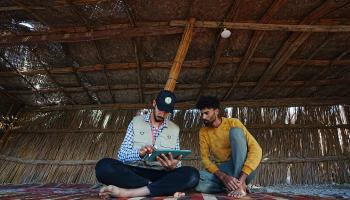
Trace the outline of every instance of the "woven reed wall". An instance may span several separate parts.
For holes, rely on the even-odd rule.
[[[114,157],[124,137],[126,128],[133,116],[142,112],[137,110],[81,110],[74,111],[39,113],[25,113],[20,116],[15,128],[9,132],[0,147],[0,183],[46,183],[50,182],[63,183],[95,183],[94,165],[96,161],[104,157]],[[240,108],[226,109],[225,115],[239,118],[256,138],[263,148],[264,159],[259,168],[255,183],[262,185],[270,185],[284,183],[298,184],[303,183],[311,184],[318,183],[350,183],[350,154],[349,111],[349,105],[342,106],[308,107],[284,108]],[[177,111],[173,120],[181,127],[181,148],[186,149],[192,149],[193,155],[183,163],[202,169],[198,154],[198,131],[201,125],[198,112],[191,110]]]

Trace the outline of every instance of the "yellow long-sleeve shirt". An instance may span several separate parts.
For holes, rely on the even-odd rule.
[[[247,141],[247,147],[248,145],[247,154],[247,158],[242,169],[243,172],[249,175],[254,169],[256,169],[260,162],[262,157],[262,150],[259,144],[251,134],[241,122],[239,119],[233,118],[228,118],[222,117],[222,122],[219,127],[215,128],[211,127],[204,127],[200,129],[199,134],[200,148],[201,158],[205,168],[212,173],[217,172],[218,168],[217,164],[223,162],[228,161],[231,157],[231,151],[229,135],[229,130],[234,127],[241,128]],[[214,164],[210,159],[210,153],[214,156],[215,160]]]

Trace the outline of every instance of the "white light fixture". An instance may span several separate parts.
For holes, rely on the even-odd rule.
[[[225,38],[229,38],[231,34],[231,31],[225,28],[224,29],[221,34],[221,37],[227,39]]]

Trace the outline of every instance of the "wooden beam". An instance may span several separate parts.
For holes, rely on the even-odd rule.
[[[263,37],[264,37],[265,32],[263,31],[255,31],[249,45],[247,50],[244,55],[242,60],[238,68],[234,74],[232,85],[225,95],[224,94],[223,100],[227,100],[228,98],[239,81],[240,78],[243,74],[251,61],[255,51]],[[261,17],[260,23],[268,23],[273,17],[280,9],[280,8],[284,6],[287,1],[285,0],[275,0],[266,12],[262,18]]]
[[[196,28],[220,28],[223,26],[230,29],[240,30],[244,30],[267,31],[278,31],[299,32],[350,32],[350,25],[303,25],[281,24],[275,24],[253,23],[247,23],[231,22],[209,21],[198,21],[194,24]],[[183,27],[185,21],[181,20],[170,20],[170,26],[179,27]]]
[[[264,86],[267,81],[274,77],[287,61],[294,53],[306,40],[310,35],[310,33],[305,33],[307,34],[293,35],[284,43],[282,47],[279,51],[276,56],[260,78],[259,80],[259,84],[249,93],[248,98],[252,98],[256,96],[261,90]]]
[[[267,97],[267,98],[272,96],[274,94],[278,94],[281,89],[291,80],[295,77],[295,75],[299,73],[305,66],[310,65],[310,62],[317,53],[322,49],[331,41],[332,37],[327,37],[313,52],[303,63],[290,73],[289,73],[287,78],[275,89],[270,92]]]
[[[139,103],[143,103],[144,101],[143,90],[142,77],[141,73],[142,69],[142,60],[144,59],[140,59],[143,57],[141,51],[142,53],[141,42],[140,38],[137,38],[133,40],[133,43],[135,56],[137,67],[137,75],[138,89],[139,99]]]
[[[66,61],[71,61],[71,64],[74,66],[70,68],[72,73],[73,73],[75,78],[78,83],[78,85],[82,87],[89,99],[91,104],[92,103],[96,101],[95,100],[91,95],[86,87],[82,82],[82,81],[79,76],[77,71],[81,68],[80,67],[78,68],[73,65],[73,59],[73,58],[69,49],[69,46],[66,44],[62,44],[62,48],[64,53],[67,58]],[[97,99],[97,101],[100,105],[100,101],[97,94],[95,94],[95,95]]]
[[[96,42],[97,41],[93,41],[93,44],[97,52],[97,54],[99,62],[101,62],[103,66],[103,72],[106,84],[107,84],[109,93],[111,98],[112,102],[115,103],[115,98],[112,92],[111,88],[110,84],[111,85],[109,76],[107,72],[106,71],[106,64],[104,63],[104,59],[102,55],[101,49],[100,48]]]
[[[57,31],[14,34],[7,34],[0,37],[0,46],[10,46],[22,44],[56,42],[76,42],[109,39],[116,37],[140,37],[162,35],[168,35],[179,34],[183,32],[182,25],[180,27],[167,25],[167,23],[157,22],[152,23],[147,23],[150,25],[139,26],[134,28],[129,26],[128,24],[108,25],[102,26],[89,31],[82,27],[66,28],[61,30],[55,29]],[[272,27],[279,26],[313,26],[309,31],[319,30],[314,27],[320,26],[323,32],[350,32],[350,26],[344,25],[285,25],[271,24]],[[261,26],[263,27],[269,24],[247,23],[240,23],[243,24],[253,24],[250,26]],[[194,28],[194,32],[199,32],[206,31],[202,28],[198,29]],[[220,24],[220,28],[228,22],[214,22]],[[270,28],[269,31],[275,31],[280,29]],[[251,28],[247,30],[261,30],[256,28]]]
[[[327,60],[322,60],[316,59],[312,60],[306,59],[289,59],[286,64],[292,66],[299,68],[300,64],[304,67],[313,66],[323,67],[327,66],[334,61],[334,65],[346,67],[350,65],[350,59],[341,60],[337,61]],[[102,71],[102,63],[96,63],[98,64],[87,66],[82,66],[78,68],[72,67],[66,67],[62,66],[58,67],[50,67],[53,69],[48,69],[51,74],[69,74],[77,72],[85,73],[90,72],[95,72]],[[208,58],[203,58],[205,59],[191,60],[184,61],[182,66],[185,68],[202,69],[209,67],[210,59]],[[106,64],[106,70],[110,71],[121,70],[132,70],[137,69],[138,65],[136,61],[135,63],[112,63]],[[142,68],[147,69],[168,69],[172,66],[172,62],[163,61],[165,62],[142,62]],[[218,64],[229,64],[238,63],[242,62],[243,58],[239,57],[222,57],[218,59]],[[250,63],[263,63],[267,64],[271,63],[272,59],[270,58],[259,57],[255,58],[251,58]],[[38,70],[20,71],[20,73],[26,76],[31,76],[39,74],[44,74],[47,72],[43,70]],[[0,71],[0,77],[6,77],[17,76],[16,72],[8,71]],[[303,64],[307,63],[307,65]]]
[[[223,27],[221,27],[218,33],[217,40],[215,44],[214,45],[214,52],[212,57],[210,61],[210,64],[203,78],[201,87],[198,92],[196,100],[198,101],[201,95],[203,90],[207,85],[211,77],[215,70],[219,60],[228,40],[230,39],[226,38],[221,38],[221,33],[223,29]],[[239,0],[235,0],[237,1],[233,1],[230,7],[230,8],[225,15],[225,17],[224,21],[229,20],[227,21],[232,21],[236,19],[238,11],[239,6],[241,1]]]
[[[104,76],[106,84],[107,82],[108,90],[113,104],[114,102],[115,104],[115,98],[113,94],[112,93],[110,86],[110,80],[109,76],[106,72],[106,65],[104,61],[103,55],[100,48],[95,40],[92,41],[93,46],[96,51],[98,62],[102,63],[102,69]],[[75,4],[70,0],[65,0],[71,7],[72,10],[80,20],[86,26],[89,31],[93,30],[93,25],[89,23],[89,22],[83,14],[79,12],[78,11]]]
[[[278,72],[285,64],[288,60],[294,53],[306,40],[311,34],[311,32],[304,33],[293,33],[287,40],[280,49],[271,63],[267,68],[264,73],[259,80],[259,84],[249,93],[248,98],[252,98],[256,96],[260,92],[264,85],[267,81],[275,76]],[[335,10],[340,8],[349,3],[339,2],[334,5],[333,6],[331,1],[326,1],[320,6],[314,10],[306,17],[302,20],[301,24],[311,24],[316,22],[321,17]]]
[[[191,18],[190,20],[189,18],[187,25],[185,29],[175,58],[172,66],[170,70],[168,79],[164,88],[165,90],[174,91],[177,81],[183,62],[187,54],[187,51],[192,39],[193,33],[193,25],[195,22],[195,18]]]
[[[184,31],[181,27],[157,26],[151,27],[131,27],[111,29],[108,28],[104,30],[101,28],[88,31],[74,32],[74,30],[67,32],[38,32],[22,34],[15,35],[13,34],[9,34],[0,37],[0,46],[10,46],[27,44],[34,43],[59,42],[75,42],[90,41],[106,39],[110,39],[116,37],[140,37],[151,36],[180,34]]]
[[[139,103],[143,103],[144,99],[143,93],[142,78],[141,72],[142,70],[143,55],[141,45],[142,47],[142,42],[140,38],[139,37],[137,38],[132,38],[132,42],[134,49],[135,58],[137,66],[137,75],[138,81],[137,79],[138,85]],[[130,7],[125,0],[122,0],[123,4],[124,4],[125,10],[129,19],[129,21],[132,27],[136,27],[136,24],[134,15],[132,12]]]
[[[81,22],[85,24],[86,31],[92,31],[91,25],[89,23],[81,13],[77,11],[76,5],[71,2],[73,1],[69,0],[62,0],[69,5],[72,12],[75,13],[80,20]],[[82,85],[90,100],[90,101],[95,102],[95,100],[91,95],[86,87],[82,82],[79,77],[76,71],[74,71],[74,74],[76,78],[80,85]],[[62,46],[64,46],[66,51],[66,55],[67,55],[72,58],[72,57],[70,54],[69,47],[66,45],[62,44]],[[97,103],[100,104],[100,99],[99,99],[97,94],[95,92],[94,95],[97,99]],[[103,63],[101,64],[103,72],[105,72],[105,66]],[[97,47],[95,46],[97,53],[98,54],[99,54]],[[115,103],[114,100],[113,96],[112,95],[113,103]],[[96,45],[95,42],[94,45]],[[87,79],[86,76],[85,78]],[[96,55],[98,56],[100,55]]]
[[[265,107],[298,106],[313,106],[336,105],[350,105],[350,97],[329,97],[327,98],[293,98],[267,99],[251,100],[229,101],[223,101],[221,106],[228,107]],[[139,104],[121,103],[116,104],[112,104],[90,105],[70,105],[34,107],[26,107],[27,111],[36,112],[47,112],[58,111],[81,110],[94,110],[98,109],[103,110],[129,110],[138,109],[151,108],[152,104]],[[175,109],[194,109],[196,102],[191,101],[189,102],[180,102],[176,104]]]
[[[294,90],[288,95],[289,97],[292,96],[296,95],[302,91],[304,89],[301,87],[307,87],[311,85],[315,82],[317,81],[317,79],[323,75],[330,69],[334,66],[334,63],[336,61],[340,60],[345,56],[350,53],[350,48],[349,48],[334,59],[334,62],[332,62],[329,66],[330,67],[325,68],[317,73],[310,79],[304,83],[304,85],[298,87]]]
[[[333,67],[336,65],[333,62],[329,67],[325,68],[319,72],[319,74],[314,77],[313,77],[304,85],[311,85],[318,80],[317,76],[320,77],[323,75]],[[341,60],[342,58],[350,53],[350,48],[339,55],[335,60]],[[342,86],[343,89],[339,89],[340,93],[335,94],[338,96],[339,96],[343,90],[347,90],[345,89],[349,86],[347,84],[346,86]],[[319,87],[315,90],[311,92],[313,93],[309,94],[310,96],[314,96],[316,93],[320,88]],[[331,96],[331,94],[327,94],[329,95],[324,95],[327,96]],[[333,74],[337,77],[337,73]],[[344,96],[347,96],[345,93]],[[343,78],[344,79],[345,79],[344,75]],[[336,91],[335,89],[333,92]]]
[[[111,85],[109,88],[108,85],[90,86],[85,87],[87,90],[93,92],[114,90],[138,90],[139,88],[138,84],[121,84],[117,85]],[[350,79],[331,79],[329,80],[317,80],[306,86],[309,87],[318,86],[341,85],[350,85]],[[42,88],[37,91],[44,93],[53,93],[62,92],[71,93],[84,92],[84,87],[67,87],[63,88],[59,87],[60,88]],[[196,84],[190,83],[192,84],[177,84],[177,89],[182,90],[196,90],[202,87],[200,83],[194,83]],[[232,87],[230,82],[223,82],[221,83],[211,83],[207,85],[208,89],[219,89]],[[18,89],[14,90],[9,90],[8,93],[18,95],[28,95],[33,94],[33,90],[23,90]],[[162,84],[144,84],[144,89],[151,90],[158,90],[163,88]],[[299,87],[305,85],[306,81],[290,81],[285,87]],[[245,87],[255,87],[259,82],[241,82],[236,85],[240,88]],[[269,81],[265,86],[274,88],[279,86],[282,81]]]

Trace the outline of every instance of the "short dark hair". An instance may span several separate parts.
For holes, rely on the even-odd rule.
[[[200,110],[205,109],[203,108],[207,108],[220,109],[220,103],[218,99],[219,98],[217,98],[213,96],[202,96],[198,101],[196,104],[196,108]]]

